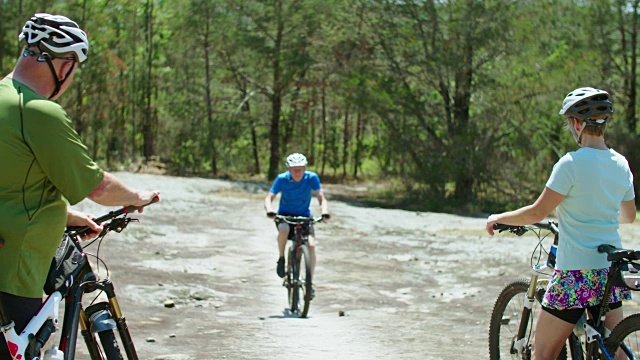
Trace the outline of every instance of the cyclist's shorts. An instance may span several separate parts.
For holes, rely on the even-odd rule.
[[[607,267],[603,269],[579,270],[555,270],[550,280],[542,302],[542,306],[547,308],[556,310],[577,309],[583,309],[595,306],[601,305],[609,270]],[[611,304],[626,300],[631,300],[631,294],[629,289],[613,286]]]
[[[542,309],[546,312],[560,319],[575,325],[580,319],[585,312],[584,308],[576,308],[560,310],[552,309],[547,308],[543,306]],[[597,317],[600,310],[599,306],[595,306],[586,308],[589,312],[592,319]],[[618,302],[608,304],[609,310],[613,310],[621,307],[623,302]]]

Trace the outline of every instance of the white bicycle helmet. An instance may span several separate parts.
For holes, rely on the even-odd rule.
[[[568,94],[563,101],[563,106],[559,113],[568,117],[574,117],[582,121],[590,120],[596,117],[602,118],[595,122],[599,124],[606,122],[609,116],[613,114],[613,106],[609,95],[606,91],[588,87],[576,89]]]
[[[307,163],[307,159],[303,154],[299,153],[293,153],[287,157],[285,162],[287,166],[287,167],[300,166],[306,166],[308,162]]]
[[[613,113],[613,106],[609,94],[605,91],[589,87],[576,89],[568,94],[563,101],[563,106],[559,113],[567,118],[572,117],[576,118],[585,124],[577,132],[573,126],[568,126],[577,144],[581,145],[581,136],[586,126],[605,125]]]
[[[64,16],[44,13],[36,13],[33,17],[25,23],[18,38],[20,42],[24,41],[27,46],[37,46],[42,52],[46,52],[52,57],[59,57],[72,52],[80,63],[86,60],[89,47],[88,38],[84,31],[80,29],[77,23]]]

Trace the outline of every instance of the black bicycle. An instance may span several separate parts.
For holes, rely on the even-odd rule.
[[[308,241],[311,225],[323,220],[323,216],[311,217],[276,215],[276,222],[285,222],[294,228],[290,233],[290,237],[291,243],[288,247],[287,254],[286,273],[284,279],[283,285],[287,290],[290,311],[298,315],[298,317],[303,318],[307,316],[312,298],[312,284],[311,261],[308,245]]]
[[[539,241],[532,255],[532,275],[530,279],[517,280],[504,287],[495,303],[491,316],[489,332],[489,352],[491,360],[504,359],[531,359],[536,319],[550,274],[544,271],[555,267],[555,254],[550,247],[548,251],[542,246],[545,239],[552,238],[557,246],[558,232],[557,224],[550,221],[526,226],[514,226],[495,224],[494,229],[513,233],[519,236],[531,231],[535,233]],[[570,349],[570,358],[574,360],[595,359],[612,359],[616,356],[626,359],[635,359],[640,356],[640,314],[630,315],[617,325],[612,332],[604,326],[613,285],[640,291],[640,277],[636,269],[640,269],[640,265],[633,262],[640,260],[640,251],[617,249],[609,245],[601,245],[597,250],[608,254],[607,259],[612,262],[603,297],[605,301],[599,306],[597,318],[589,318],[586,312],[577,324],[567,340],[567,344],[556,359],[568,359]],[[546,234],[541,230],[550,230]],[[547,259],[546,264],[543,259],[546,255]]]
[[[127,206],[97,218],[95,222],[103,225],[103,231],[93,240],[83,247],[79,239],[82,235],[91,232],[88,227],[67,228],[52,263],[44,290],[48,296],[40,310],[31,320],[22,333],[17,334],[13,323],[0,302],[0,332],[3,332],[13,360],[60,359],[71,360],[75,358],[76,343],[79,328],[92,360],[119,360],[123,359],[115,334],[116,329],[128,360],[137,360],[138,356],[114,290],[114,286],[107,274],[105,278],[99,279],[88,260],[88,256],[94,256],[98,263],[107,266],[98,256],[85,252],[84,248],[96,242],[101,244],[105,236],[112,231],[122,232],[130,222],[138,220],[128,216],[142,207]],[[45,351],[44,358],[40,357],[42,350],[52,334],[59,330],[58,311],[63,298],[64,300],[64,315],[59,344]],[[105,292],[108,302],[96,302],[97,295],[88,307],[83,307],[83,295],[98,291]],[[158,197],[149,204],[159,201]]]

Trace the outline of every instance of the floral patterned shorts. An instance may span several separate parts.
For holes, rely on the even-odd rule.
[[[549,282],[542,304],[545,307],[552,309],[561,310],[579,308],[585,308],[601,304],[609,270],[607,267],[603,269],[579,270],[555,270]],[[613,289],[611,303],[627,300],[631,300],[631,294],[629,289],[614,286]]]

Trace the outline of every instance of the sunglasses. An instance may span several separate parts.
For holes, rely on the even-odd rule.
[[[24,49],[23,53],[23,57],[33,56],[37,56],[37,61],[40,62],[46,62],[48,58],[49,59],[60,59],[70,61],[77,62],[76,58],[72,56],[62,57],[52,57],[47,53],[38,53],[32,50],[28,49]]]

